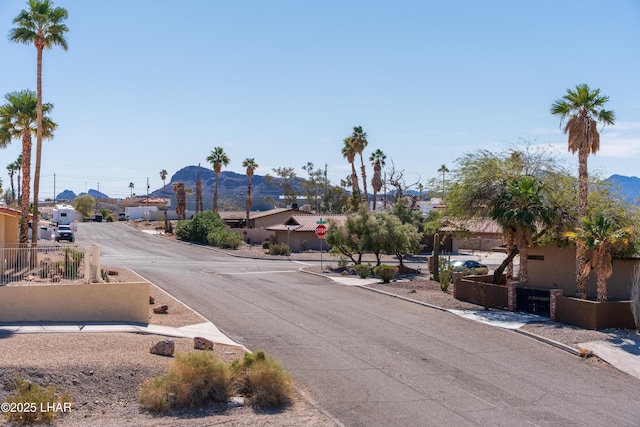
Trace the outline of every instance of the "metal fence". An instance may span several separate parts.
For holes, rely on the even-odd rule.
[[[8,245],[0,249],[0,285],[20,283],[27,284],[31,283],[36,284],[46,282],[60,282],[64,279],[86,283],[95,278],[95,270],[90,267],[95,264],[99,265],[99,251],[96,246],[90,247],[68,244],[42,242],[35,249],[29,244],[22,244]]]

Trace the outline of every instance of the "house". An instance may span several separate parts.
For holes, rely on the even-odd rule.
[[[265,211],[249,211],[249,229],[259,228],[263,228],[279,224],[293,214],[304,215],[310,215],[310,212],[289,208],[277,208]],[[244,228],[246,220],[246,211],[228,211],[226,212],[219,212],[220,217],[225,221],[226,225],[230,228]]]
[[[444,221],[442,231],[451,235],[452,240],[453,252],[457,252],[460,249],[466,249],[487,251],[505,244],[504,234],[501,226],[496,222],[489,218],[481,218],[464,221],[455,221],[448,220]]]
[[[272,243],[283,243],[288,244],[292,251],[297,252],[308,250],[321,250],[321,244],[324,251],[329,249],[326,243],[321,241],[315,233],[316,228],[321,222],[329,227],[331,220],[339,225],[343,225],[346,221],[347,216],[340,214],[329,214],[321,215],[297,213],[289,216],[283,223],[277,225],[266,227],[266,230],[276,233]]]
[[[0,247],[8,247],[17,244],[19,241],[19,220],[21,215],[21,211],[4,206],[0,206]]]

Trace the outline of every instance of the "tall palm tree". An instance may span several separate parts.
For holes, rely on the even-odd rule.
[[[215,147],[211,154],[206,158],[207,162],[211,163],[213,167],[216,176],[213,203],[213,210],[216,214],[218,211],[218,193],[219,175],[223,166],[227,166],[230,162],[230,159],[224,151],[222,147]]]
[[[450,172],[444,163],[437,171],[442,173],[442,198],[444,201],[445,193],[445,173],[449,173]]]
[[[600,89],[591,90],[587,84],[576,85],[575,90],[568,89],[566,95],[554,102],[551,107],[551,114],[561,117],[561,125],[564,120],[568,119],[563,133],[568,134],[568,149],[572,154],[578,153],[579,166],[578,171],[578,221],[581,221],[588,216],[587,209],[588,187],[588,171],[587,162],[589,154],[594,154],[600,149],[600,137],[597,127],[598,123],[604,125],[613,125],[615,121],[615,115],[613,111],[605,110],[604,106],[609,100],[608,96],[600,94]],[[576,282],[578,295],[584,299],[587,293],[586,284],[586,279],[583,274],[586,264],[586,250],[582,240],[577,239],[576,244]]]
[[[257,169],[259,165],[255,162],[254,158],[248,158],[243,161],[242,166],[246,168],[246,174],[248,178],[248,182],[247,193],[245,202],[246,210],[246,228],[249,228],[250,222],[250,211],[252,204],[252,194],[251,196],[252,179],[255,169]]]
[[[69,30],[63,22],[69,17],[66,9],[59,7],[54,7],[53,3],[48,0],[28,0],[28,9],[23,9],[13,22],[17,27],[10,29],[9,40],[13,42],[35,45],[37,53],[37,117],[36,148],[36,160],[34,176],[33,210],[34,226],[38,221],[38,204],[42,146],[42,141],[45,136],[45,132],[43,120],[42,81],[42,58],[44,49],[49,49],[56,45],[61,47],[66,51],[68,47],[65,35]],[[37,247],[37,233],[33,233],[32,244]]]
[[[582,240],[590,256],[590,260],[586,265],[582,274],[586,281],[591,269],[596,269],[597,281],[597,298],[599,302],[606,302],[608,298],[607,295],[607,279],[610,278],[613,272],[612,253],[613,249],[623,250],[629,247],[631,243],[631,238],[633,230],[630,228],[616,228],[612,221],[607,218],[600,212],[593,220],[587,217],[582,219],[583,227],[579,228],[572,232],[565,233],[565,236],[575,241]]]
[[[361,171],[363,186],[364,195],[364,199],[367,209],[369,209],[368,196],[367,192],[366,177],[366,171],[364,163],[362,154],[364,150],[368,145],[367,134],[363,130],[361,126],[357,126],[353,128],[352,136],[351,134],[350,139],[350,144],[353,148],[355,152],[359,155],[361,162]]]
[[[133,191],[135,184],[132,182],[130,182],[128,186],[129,187],[131,192],[130,193],[130,198],[133,198]]]
[[[166,200],[166,183],[165,183],[168,173],[166,169],[162,169],[159,173],[161,179],[163,183],[163,197],[165,201],[164,218],[164,229],[167,233],[169,228],[168,223],[167,209]]]
[[[351,143],[351,138],[349,137],[344,139],[343,144],[342,153],[343,157],[347,159],[350,164],[352,169],[351,178],[352,193],[353,211],[358,212],[360,193],[357,175],[355,167],[355,157],[357,153]]]
[[[25,245],[28,241],[28,217],[30,209],[30,185],[31,165],[32,135],[36,134],[37,112],[37,97],[35,92],[28,90],[11,92],[5,95],[6,103],[0,107],[0,128],[5,140],[7,134],[13,139],[22,139],[22,159],[21,163],[22,175],[21,215],[20,236],[20,243]],[[44,138],[51,138],[57,126],[47,115],[53,109],[53,104],[45,103],[42,107],[42,112],[46,116],[42,118],[43,134]],[[36,230],[36,217],[34,212],[34,230]],[[37,233],[33,232],[35,238],[37,242]]]
[[[536,178],[529,176],[524,176],[519,179],[510,182],[504,192],[492,202],[489,216],[500,224],[506,234],[514,236],[520,255],[520,262],[519,279],[520,285],[526,287],[528,278],[527,258],[528,248],[532,243],[533,237],[536,233],[538,225],[551,223],[553,216],[553,210],[545,205],[542,199],[541,192],[542,187]]]
[[[373,189],[373,210],[376,211],[377,194],[381,189],[383,185],[381,171],[384,166],[386,166],[386,156],[380,149],[376,149],[369,157],[369,160],[372,164],[374,172],[371,182]]]

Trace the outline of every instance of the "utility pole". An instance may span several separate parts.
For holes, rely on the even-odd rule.
[[[146,203],[148,207],[149,204],[149,190],[150,186],[149,183],[149,179],[147,176],[147,190]]]
[[[57,200],[56,191],[56,175],[55,172],[53,176],[54,178],[54,183],[53,188],[54,196],[53,201],[54,199],[54,207],[55,205]]]

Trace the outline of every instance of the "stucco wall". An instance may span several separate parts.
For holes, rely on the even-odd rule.
[[[0,322],[98,322],[102,321],[119,322],[149,323],[149,282],[137,282],[135,283],[115,283],[56,285],[0,286]]]
[[[528,271],[528,287],[543,288],[552,288],[556,287],[564,290],[564,296],[574,296],[576,291],[575,278],[575,248],[541,247],[529,248]],[[640,259],[626,259],[622,260],[614,259],[613,264],[613,274],[607,282],[608,299],[619,300],[627,300],[630,296],[629,292],[633,270]],[[588,286],[588,299],[596,299],[596,274],[593,270],[589,275]],[[531,259],[531,256],[543,256],[543,260]]]

